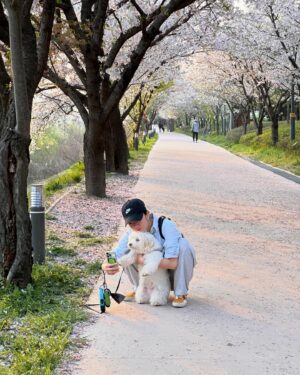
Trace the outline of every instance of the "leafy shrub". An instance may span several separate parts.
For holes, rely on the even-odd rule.
[[[45,193],[47,197],[51,196],[54,193],[59,190],[63,189],[63,188],[72,184],[80,182],[83,176],[84,172],[84,166],[83,162],[78,162],[57,176],[50,178],[47,182],[45,186]]]
[[[228,132],[226,136],[226,137],[230,142],[235,143],[239,143],[241,137],[244,133],[244,129],[243,127],[239,127],[234,129],[233,129],[229,131]]]

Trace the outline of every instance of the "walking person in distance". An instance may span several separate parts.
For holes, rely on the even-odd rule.
[[[192,128],[193,142],[198,142],[198,136],[200,125],[198,120],[194,117],[193,116],[192,124]]]

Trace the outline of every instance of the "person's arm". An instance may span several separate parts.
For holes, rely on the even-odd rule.
[[[171,258],[165,259],[167,258],[164,258],[160,261],[159,268],[166,269],[176,269],[178,262],[178,258]],[[144,265],[144,255],[141,255],[141,254],[137,256],[137,264],[142,265]]]
[[[178,229],[177,228],[175,223],[171,220],[166,220],[166,218],[163,222],[162,229],[162,234],[164,235],[165,239],[164,244],[163,242],[164,252],[164,259],[171,259],[178,258],[179,254],[179,242],[182,236]]]
[[[165,219],[163,223],[162,229],[165,240],[163,245],[164,249],[164,258],[160,262],[159,268],[166,269],[176,269],[178,263],[179,249],[179,241],[182,236],[178,229],[173,221]],[[144,265],[144,255],[137,255],[137,264]]]
[[[176,269],[178,262],[178,258],[167,258],[169,259],[163,258],[160,262],[159,268],[166,269]]]

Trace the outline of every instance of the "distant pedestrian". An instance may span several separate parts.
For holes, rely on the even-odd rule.
[[[162,122],[160,120],[158,125],[159,127],[159,132],[164,132],[165,130]]]
[[[192,128],[193,142],[198,142],[198,136],[200,125],[199,126],[199,121],[194,117],[193,116],[192,124]]]

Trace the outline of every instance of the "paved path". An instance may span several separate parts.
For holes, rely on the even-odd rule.
[[[150,155],[136,188],[136,195],[146,201],[148,207],[153,211],[173,218],[185,235],[191,240],[198,253],[198,263],[191,286],[188,306],[184,309],[175,309],[170,306],[154,307],[132,303],[113,304],[108,313],[98,317],[96,323],[83,332],[91,341],[91,347],[87,349],[74,374],[91,375],[169,375],[189,374],[210,375],[300,375],[300,189],[298,184],[256,166],[220,148],[203,142],[193,143],[190,137],[169,133],[162,134]],[[122,282],[123,292],[128,287]]]

